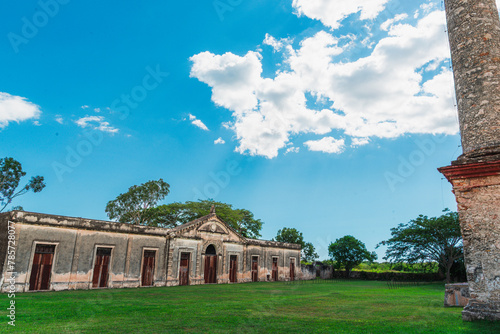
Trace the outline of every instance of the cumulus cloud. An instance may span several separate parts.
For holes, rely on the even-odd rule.
[[[63,124],[64,120],[62,116],[60,115],[56,115],[55,117],[55,121],[59,123],[59,124]]]
[[[427,134],[455,134],[458,130],[453,100],[453,81],[451,72],[443,63],[450,55],[444,26],[445,22],[444,11],[435,11],[423,17],[414,25],[399,23],[405,16],[397,16],[387,26],[388,36],[379,40],[368,56],[351,61],[337,59],[345,52],[345,47],[339,46],[339,39],[324,30],[302,40],[296,49],[289,45],[283,46],[284,67],[277,71],[274,78],[262,78],[262,57],[258,52],[250,51],[240,56],[229,52],[221,55],[204,52],[189,58],[193,63],[190,75],[212,87],[212,102],[232,111],[233,120],[223,125],[235,132],[238,143],[237,152],[271,158],[276,157],[279,150],[289,146],[291,136],[306,133],[325,135],[334,130],[339,130],[346,136],[352,137],[353,147],[365,144],[373,137],[392,138],[411,133]],[[343,151],[344,144],[326,137],[318,141],[309,141],[306,146],[310,149],[316,149],[322,145],[335,153]],[[267,35],[268,44],[276,44],[274,39]]]
[[[109,122],[105,121],[103,116],[87,116],[80,118],[74,122],[80,127],[83,128],[92,128],[92,129],[113,134],[118,132],[120,130],[111,126],[110,126]]]
[[[360,13],[360,20],[367,20],[376,18],[381,11],[385,8],[385,5],[389,0],[313,0],[293,0],[292,5],[299,17],[303,15],[313,19],[321,21],[324,25],[332,29],[336,29],[340,27],[340,23],[347,17],[353,14]]]
[[[336,139],[332,137],[325,137],[319,140],[310,140],[305,142],[304,145],[311,151],[316,151],[334,154],[338,154],[343,152],[345,148],[345,139]]]
[[[5,128],[10,122],[14,122],[18,123],[30,119],[38,119],[41,113],[40,107],[38,105],[34,104],[23,97],[12,95],[4,92],[0,92],[0,128]]]
[[[214,141],[214,144],[225,144],[225,141],[220,137]]]
[[[189,120],[191,120],[191,123],[201,129],[207,131],[209,131],[208,127],[200,120],[196,118],[197,117],[189,113]]]

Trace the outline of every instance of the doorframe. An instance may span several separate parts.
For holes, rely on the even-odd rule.
[[[29,283],[31,276],[31,274],[36,247],[36,246],[40,244],[47,245],[53,245],[55,246],[54,250],[54,254],[53,261],[51,269],[51,278],[49,284],[49,289],[44,291],[53,291],[52,280],[55,274],[55,265],[58,253],[58,248],[59,242],[45,241],[38,241],[34,240],[32,244],[30,258],[28,265],[28,269],[24,284],[24,291],[34,292],[39,290],[29,290]]]
[[[297,264],[296,261],[296,257],[289,257],[289,261],[290,260],[288,265],[289,275],[289,280],[291,280],[291,272],[290,268],[292,261],[294,265],[294,271],[293,276],[295,281],[296,277],[296,268]]]
[[[180,277],[181,259],[182,253],[186,253],[189,254],[188,271],[188,285],[190,285],[191,271],[195,265],[191,265],[191,262],[194,257],[193,256],[194,251],[191,249],[179,249],[178,256],[177,271],[176,276],[179,286],[180,284]]]
[[[279,256],[272,256],[271,269],[271,276],[272,278],[273,267],[274,259],[276,259],[276,280],[274,281],[279,281]]]
[[[228,258],[228,266],[227,264],[228,272],[228,283],[238,283],[238,275],[240,267],[239,263],[240,259],[240,257],[239,253],[233,252],[228,252],[227,256]],[[235,282],[231,282],[230,278],[231,276],[231,258],[232,256],[236,256],[236,265]]]
[[[102,289],[109,288],[111,280],[109,278],[112,271],[112,261],[114,257],[114,251],[115,245],[97,244],[95,244],[94,247],[92,264],[91,269],[91,273],[88,279],[89,279],[89,289]],[[97,254],[97,249],[99,248],[111,248],[110,256],[110,260],[108,270],[108,278],[107,282],[106,287],[93,287],[92,279],[94,274],[95,265]]]
[[[139,287],[153,287],[157,277],[157,272],[159,253],[159,248],[152,247],[148,247],[144,246],[146,247],[142,247],[141,261],[140,264],[139,283]],[[145,251],[155,251],[155,261],[153,271],[154,269],[153,277],[153,281],[151,286],[143,286],[142,283],[142,279],[144,260],[144,255]]]
[[[259,277],[260,263],[260,255],[252,255],[251,253],[250,258],[250,268],[251,278],[251,282],[258,282],[260,281]],[[253,258],[256,257],[257,257],[257,280],[255,281],[253,281],[252,267],[253,263]]]

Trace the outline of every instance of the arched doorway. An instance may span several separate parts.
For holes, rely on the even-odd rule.
[[[209,245],[206,249],[205,254],[205,261],[204,276],[205,282],[206,284],[211,283],[217,283],[217,256],[215,247],[213,245]]]

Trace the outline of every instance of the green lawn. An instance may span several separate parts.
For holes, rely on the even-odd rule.
[[[469,323],[461,321],[460,308],[443,308],[444,285],[437,284],[391,289],[383,282],[355,281],[337,281],[339,282],[317,284],[253,283],[230,285],[208,285],[177,287],[25,293],[16,295],[16,327],[14,332],[7,324],[6,309],[8,302],[7,294],[0,295],[0,332],[53,333],[220,333],[442,333],[500,333],[500,323]]]

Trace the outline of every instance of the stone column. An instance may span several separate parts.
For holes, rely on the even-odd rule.
[[[500,20],[495,0],[445,0],[446,12],[454,75],[461,134],[463,154],[449,166],[439,169],[452,184],[457,201],[464,246],[464,251],[470,294],[470,300],[462,313],[463,319],[469,321],[483,319],[500,320]]]

